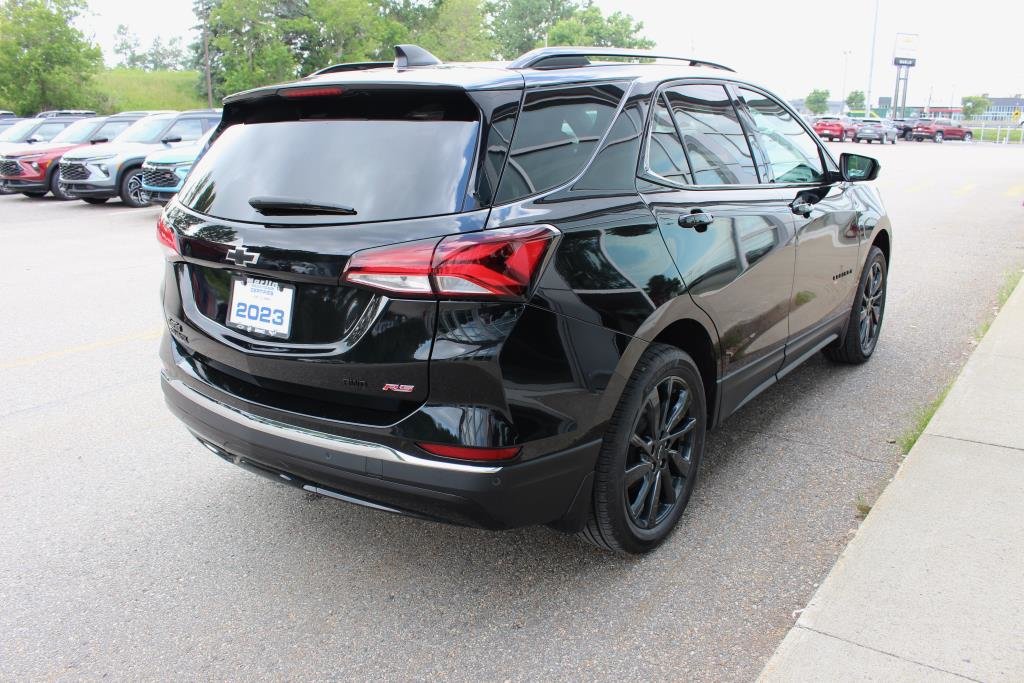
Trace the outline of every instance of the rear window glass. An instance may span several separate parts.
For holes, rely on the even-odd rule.
[[[301,98],[290,102],[280,97],[240,104],[224,115],[229,124],[194,168],[178,197],[183,205],[204,214],[227,219],[266,223],[269,219],[248,204],[252,197],[274,197],[312,204],[344,205],[356,210],[353,216],[319,215],[273,216],[274,223],[344,223],[391,220],[456,213],[462,209],[474,165],[479,133],[478,111],[464,94],[366,93],[351,92],[343,96]]]
[[[570,180],[580,173],[593,155],[612,122],[624,90],[616,84],[594,86],[537,90],[526,95],[495,201],[500,204],[549,190]]]

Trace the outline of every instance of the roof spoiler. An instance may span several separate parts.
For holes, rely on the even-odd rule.
[[[609,57],[639,59],[663,59],[688,62],[690,66],[701,66],[729,71],[735,71],[724,65],[702,59],[666,54],[645,50],[636,50],[624,48],[594,47],[546,47],[533,50],[522,55],[508,65],[510,69],[536,68],[541,69],[568,68],[586,66],[591,64],[589,57]]]

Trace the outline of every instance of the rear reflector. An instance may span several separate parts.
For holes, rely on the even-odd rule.
[[[546,225],[536,225],[449,236],[440,240],[423,240],[356,252],[350,259],[342,278],[346,282],[407,296],[419,297],[524,299],[528,296],[541,272],[544,261],[559,233],[554,227]]]
[[[481,448],[441,444],[419,443],[418,446],[429,453],[439,456],[463,460],[491,461],[512,459],[518,455],[521,447],[493,448]]]
[[[157,220],[157,238],[159,243],[175,254],[179,254],[175,234],[172,228],[166,224],[163,214]]]
[[[317,87],[291,88],[281,89],[277,91],[280,96],[291,99],[310,97],[320,97],[341,95],[346,91],[343,87],[330,86],[326,87]]]

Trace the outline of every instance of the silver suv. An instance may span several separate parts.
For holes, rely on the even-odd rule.
[[[142,187],[142,163],[146,156],[155,151],[191,144],[220,122],[221,114],[220,110],[194,110],[183,112],[171,112],[156,114],[139,120],[110,143],[99,144],[70,151],[63,156],[60,166],[60,186],[68,194],[92,204],[100,204],[118,195],[127,206],[139,207],[148,205],[148,197]]]

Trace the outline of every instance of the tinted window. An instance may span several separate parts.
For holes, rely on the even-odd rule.
[[[750,185],[758,183],[750,149],[734,108],[724,87],[719,85],[686,85],[669,89],[665,93],[682,137],[683,147],[696,185]]]
[[[478,112],[463,94],[372,94],[352,92],[350,97],[319,98],[243,103],[227,114],[230,124],[194,167],[178,198],[188,208],[217,217],[257,222],[267,220],[248,204],[250,197],[271,196],[350,206],[358,213],[354,216],[273,217],[275,222],[308,223],[348,223],[450,214],[460,211],[467,192],[476,152],[479,126]]]
[[[199,139],[205,130],[201,119],[183,119],[176,122],[163,136],[163,138],[181,137],[181,141],[194,141]]]
[[[792,183],[809,183],[823,180],[824,174],[818,145],[797,120],[779,103],[759,93],[739,88],[740,100],[745,103],[753,121],[756,140],[767,157],[770,173],[765,182]]]
[[[569,181],[581,171],[593,155],[609,127],[623,93],[620,87],[612,85],[539,90],[527,93],[515,132],[511,149],[496,197],[496,203],[505,203],[550,189]]]
[[[679,136],[667,105],[663,97],[659,96],[655,102],[647,161],[649,170],[661,177],[680,184],[692,184],[692,179]]]
[[[640,148],[644,128],[645,110],[638,101],[626,106],[621,112],[611,128],[605,144],[580,180],[573,187],[574,192],[592,190],[609,192],[614,191],[636,192],[636,174]]]

